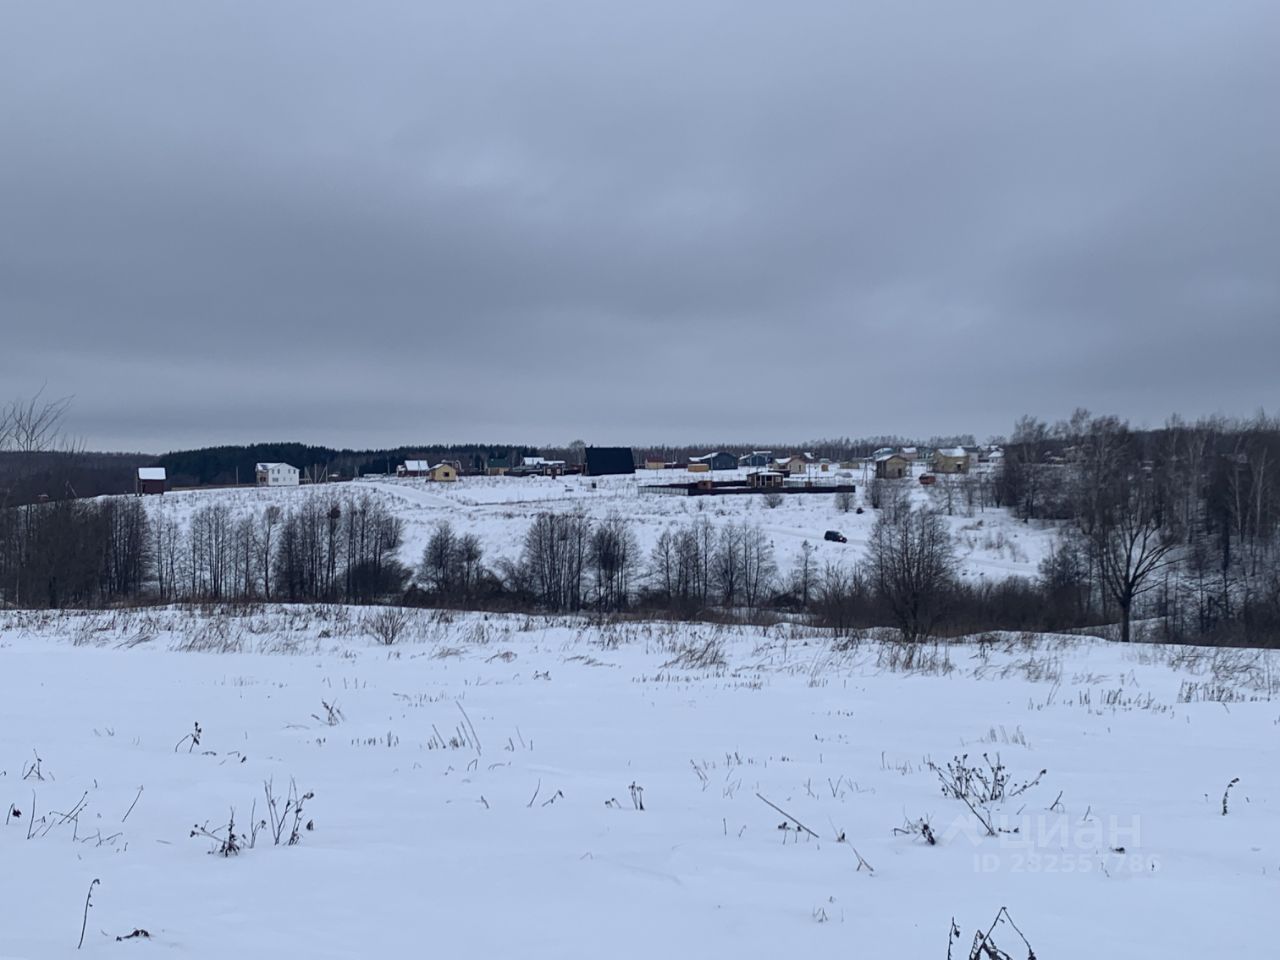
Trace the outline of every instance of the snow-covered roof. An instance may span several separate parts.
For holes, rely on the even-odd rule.
[[[954,447],[939,450],[938,453],[943,456],[955,458],[964,458],[968,456],[968,451],[963,447]]]
[[[256,464],[256,469],[260,471],[268,471],[274,468],[284,467],[290,469],[297,469],[286,463],[280,462],[265,462]]]
[[[912,454],[917,452],[917,447],[914,446],[902,447],[902,453],[907,454]]]
[[[433,465],[428,469],[433,472],[438,469],[445,467],[452,469],[456,469],[453,464],[449,463],[442,463],[437,464]]]
[[[140,467],[138,470],[138,479],[146,481],[163,481],[167,479],[166,468],[162,467]]]
[[[404,463],[405,470],[411,472],[423,472],[430,469],[430,465],[428,461],[424,460],[406,460]]]
[[[879,455],[875,457],[875,462],[885,462],[891,459],[905,459],[901,453],[891,452]]]

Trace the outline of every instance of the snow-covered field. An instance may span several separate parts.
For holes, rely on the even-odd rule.
[[[843,652],[812,630],[784,625],[762,629],[653,624],[591,626],[584,621],[413,612],[396,646],[376,645],[367,627],[377,610],[263,607],[237,617],[171,609],[91,614],[0,613],[0,957],[42,958],[74,954],[92,881],[82,955],[205,957],[669,957],[883,956],[944,959],[952,917],[963,932],[955,957],[1006,907],[1039,958],[1266,956],[1275,954],[1274,909],[1280,898],[1280,658],[1268,653],[1110,644],[1087,638],[1010,636],[923,649],[907,664],[903,648],[867,639]],[[960,756],[985,767],[984,754],[1008,770],[1007,799],[975,806],[998,832],[990,837],[964,802],[944,795],[934,769]],[[264,781],[307,794],[296,845],[275,846],[268,826],[247,850],[251,822],[265,818]],[[226,858],[193,825],[222,837],[232,808],[245,850]],[[465,486],[445,496],[450,512],[486,514]],[[1019,959],[1028,951],[1009,924],[996,926],[995,943]],[[930,846],[916,827],[924,817],[938,842]]]
[[[718,525],[749,521],[769,533],[781,571],[790,571],[806,541],[815,547],[817,563],[856,562],[863,554],[877,514],[866,506],[866,484],[861,469],[851,476],[857,487],[854,506],[864,506],[864,514],[839,511],[833,494],[788,496],[773,509],[759,496],[683,497],[641,493],[644,484],[687,482],[707,475],[673,471],[642,471],[633,476],[540,478],[465,477],[456,483],[432,483],[419,479],[384,479],[315,487],[214,489],[182,491],[145,499],[149,509],[185,522],[200,506],[221,501],[237,512],[259,512],[270,503],[286,508],[310,497],[376,496],[404,520],[406,530],[400,559],[415,570],[435,524],[446,519],[460,532],[473,532],[482,542],[487,564],[519,554],[525,529],[540,511],[581,510],[595,519],[615,514],[629,519],[645,556],[665,528],[705,518]],[[972,510],[969,516],[957,496],[953,516],[947,516],[965,577],[1036,576],[1039,562],[1051,546],[1056,530],[1050,525],[1020,523],[1003,509]],[[910,479],[894,483],[915,502],[944,506],[937,487],[933,492]],[[848,537],[847,545],[823,541],[823,533],[834,528]],[[747,475],[717,472],[716,479]]]

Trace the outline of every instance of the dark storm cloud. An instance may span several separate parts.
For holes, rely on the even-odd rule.
[[[275,437],[355,444],[486,438],[539,442],[781,438],[864,433],[1004,432],[1023,411],[1058,417],[1081,404],[1151,423],[1170,413],[1249,412],[1278,402],[1271,357],[1280,355],[1280,126],[1274,119],[1280,84],[1280,7],[1268,2],[1075,3],[1054,14],[1023,3],[600,4],[32,3],[6,5],[0,29],[0,375],[6,393],[75,393],[75,427],[91,445],[158,448]]]

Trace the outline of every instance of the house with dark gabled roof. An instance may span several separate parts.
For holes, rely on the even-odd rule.
[[[708,470],[715,471],[734,470],[738,468],[738,458],[733,454],[716,451],[699,457],[692,457],[689,462],[691,466],[695,464],[706,464]]]
[[[635,474],[635,463],[632,449],[628,447],[585,447],[585,474],[591,476]]]

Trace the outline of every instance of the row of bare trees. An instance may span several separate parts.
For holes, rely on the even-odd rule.
[[[89,606],[156,600],[162,602],[254,600],[369,602],[402,593],[409,574],[395,558],[403,539],[402,522],[374,498],[350,496],[343,498],[312,498],[291,511],[268,505],[260,514],[238,513],[222,502],[197,508],[185,526],[163,511],[149,517],[143,501],[132,496],[46,503],[0,511],[0,604],[29,607]]]
[[[648,571],[648,598],[677,611],[691,611],[713,606],[729,609],[755,610],[766,602],[777,585],[778,571],[771,542],[760,528],[747,522],[714,527],[705,517],[687,527],[666,529],[659,537],[650,555]]]
[[[519,558],[500,560],[492,570],[483,566],[479,543],[472,534],[457,534],[450,523],[438,524],[424,551],[418,581],[434,600],[464,604],[501,597],[505,603],[556,611],[593,610],[613,613],[638,606],[692,614],[710,608],[754,610],[773,599],[778,583],[772,545],[760,529],[745,523],[714,527],[706,518],[688,526],[664,529],[647,558],[641,551],[630,523],[616,514],[596,521],[579,512],[545,512],[534,518],[525,533]]]

